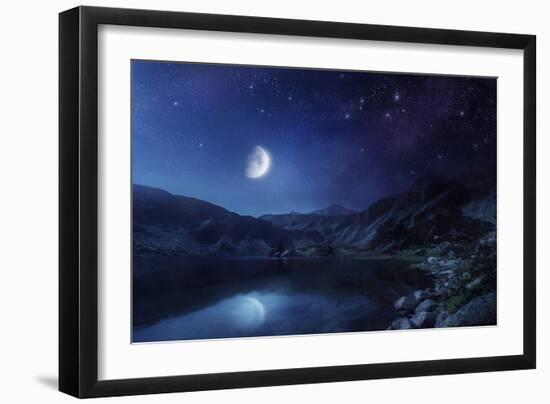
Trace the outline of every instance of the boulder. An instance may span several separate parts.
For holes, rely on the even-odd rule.
[[[408,329],[412,329],[413,328],[411,323],[408,318],[403,317],[393,321],[391,327],[395,330]]]
[[[437,303],[430,299],[429,299],[422,301],[416,308],[414,313],[418,314],[422,312],[433,312],[437,307]]]
[[[415,292],[414,290],[413,296],[415,300],[416,303],[418,303],[423,300],[427,298],[428,298],[429,294],[427,291],[423,290],[416,290]]]
[[[445,285],[436,284],[435,291],[436,294],[441,298],[445,298],[447,295],[449,290],[448,287],[443,286]]]
[[[436,318],[436,314],[433,312],[429,312],[423,311],[416,314],[412,317],[410,321],[414,328],[429,328],[434,326]]]
[[[451,259],[441,260],[439,263],[441,269],[449,271],[454,271],[458,269],[459,269],[462,264],[462,260],[459,258],[453,258],[455,259]]]
[[[415,308],[416,304],[416,302],[414,298],[410,296],[402,296],[394,302],[394,306],[395,310],[401,311],[402,310],[407,311],[411,311]]]
[[[433,256],[429,256],[431,257],[428,257],[426,261],[428,264],[433,265],[437,263],[438,261],[439,260],[435,257]]]
[[[452,270],[442,270],[438,272],[437,271],[437,275],[442,278],[449,278],[453,276],[454,275],[454,271]]]
[[[492,292],[473,299],[468,303],[463,306],[454,314],[448,317],[445,321],[445,326],[449,327],[464,326],[496,325],[496,292]]]
[[[466,289],[471,290],[475,290],[481,287],[481,286],[485,280],[485,275],[481,275],[470,282],[466,285]]]
[[[446,327],[445,322],[450,315],[447,311],[441,311],[437,316],[435,322],[435,327],[441,328],[439,327]]]

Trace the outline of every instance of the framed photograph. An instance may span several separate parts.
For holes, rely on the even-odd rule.
[[[524,35],[188,13],[80,7],[60,13],[60,332],[59,389],[78,398],[463,373],[535,368],[535,99],[535,36]]]

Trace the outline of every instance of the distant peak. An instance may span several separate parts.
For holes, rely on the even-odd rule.
[[[355,211],[344,207],[343,206],[334,204],[326,208],[313,211],[312,214],[327,216],[349,215],[356,213]]]

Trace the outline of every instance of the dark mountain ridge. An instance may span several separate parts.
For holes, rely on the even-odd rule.
[[[314,214],[324,216],[333,216],[348,215],[357,213],[356,211],[349,209],[346,208],[340,205],[332,205],[328,207],[323,209],[319,209],[312,212],[312,214]]]
[[[134,249],[137,254],[162,254],[193,255],[197,254],[214,255],[266,255],[271,248],[293,248],[292,236],[285,230],[275,226],[270,222],[249,216],[241,216],[216,205],[194,198],[173,195],[162,190],[139,185],[133,185],[133,209]]]
[[[471,241],[493,229],[496,222],[496,202],[495,181],[488,172],[486,175],[470,176],[458,179],[444,180],[432,177],[418,180],[409,191],[381,199],[371,205],[364,211],[346,215],[326,216],[311,214],[299,215],[295,214],[265,215],[260,217],[292,232],[296,246],[305,247],[315,244],[327,244],[339,247],[350,247],[382,251],[398,250],[440,241]]]
[[[494,229],[496,222],[496,180],[491,172],[447,180],[432,178],[421,178],[408,191],[378,200],[363,211],[357,212],[336,205],[306,214],[293,212],[288,214],[264,215],[259,218],[238,215],[219,206],[194,198],[173,195],[163,190],[137,185],[133,188],[134,247],[137,254],[227,255],[267,255],[273,252],[295,249],[299,251],[318,246],[376,252],[392,252],[435,244],[445,241],[463,243],[473,242]]]

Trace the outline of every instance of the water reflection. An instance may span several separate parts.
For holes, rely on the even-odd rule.
[[[266,310],[263,304],[256,297],[246,296],[239,296],[227,304],[230,308],[234,303],[235,307],[231,311],[231,316],[235,325],[245,329],[254,329],[259,327],[264,322],[266,314]]]
[[[188,314],[162,320],[150,326],[134,329],[134,341],[139,342],[157,340],[199,339],[214,338],[221,336],[231,337],[247,335],[258,329],[265,321],[267,314],[267,309],[262,300],[267,300],[272,304],[281,299],[281,296],[269,295],[260,296],[257,292],[245,295],[239,295],[224,299],[215,304]]]
[[[330,298],[313,294],[286,294],[274,292],[253,292],[248,294],[239,294],[193,312],[162,320],[152,325],[139,327],[134,330],[134,342],[141,342],[163,340],[177,340],[223,338],[270,335],[305,334],[316,332],[334,332],[348,330],[350,320],[363,318],[373,311],[380,310],[377,304],[365,296],[346,297],[345,299]]]
[[[156,257],[134,261],[133,342],[139,342],[286,335],[377,330],[384,330],[396,315],[393,302],[396,298],[413,290],[426,288],[430,282],[421,271],[412,271],[407,265],[395,261],[323,260],[290,260],[282,265],[280,260],[223,260],[208,258],[168,257]]]

